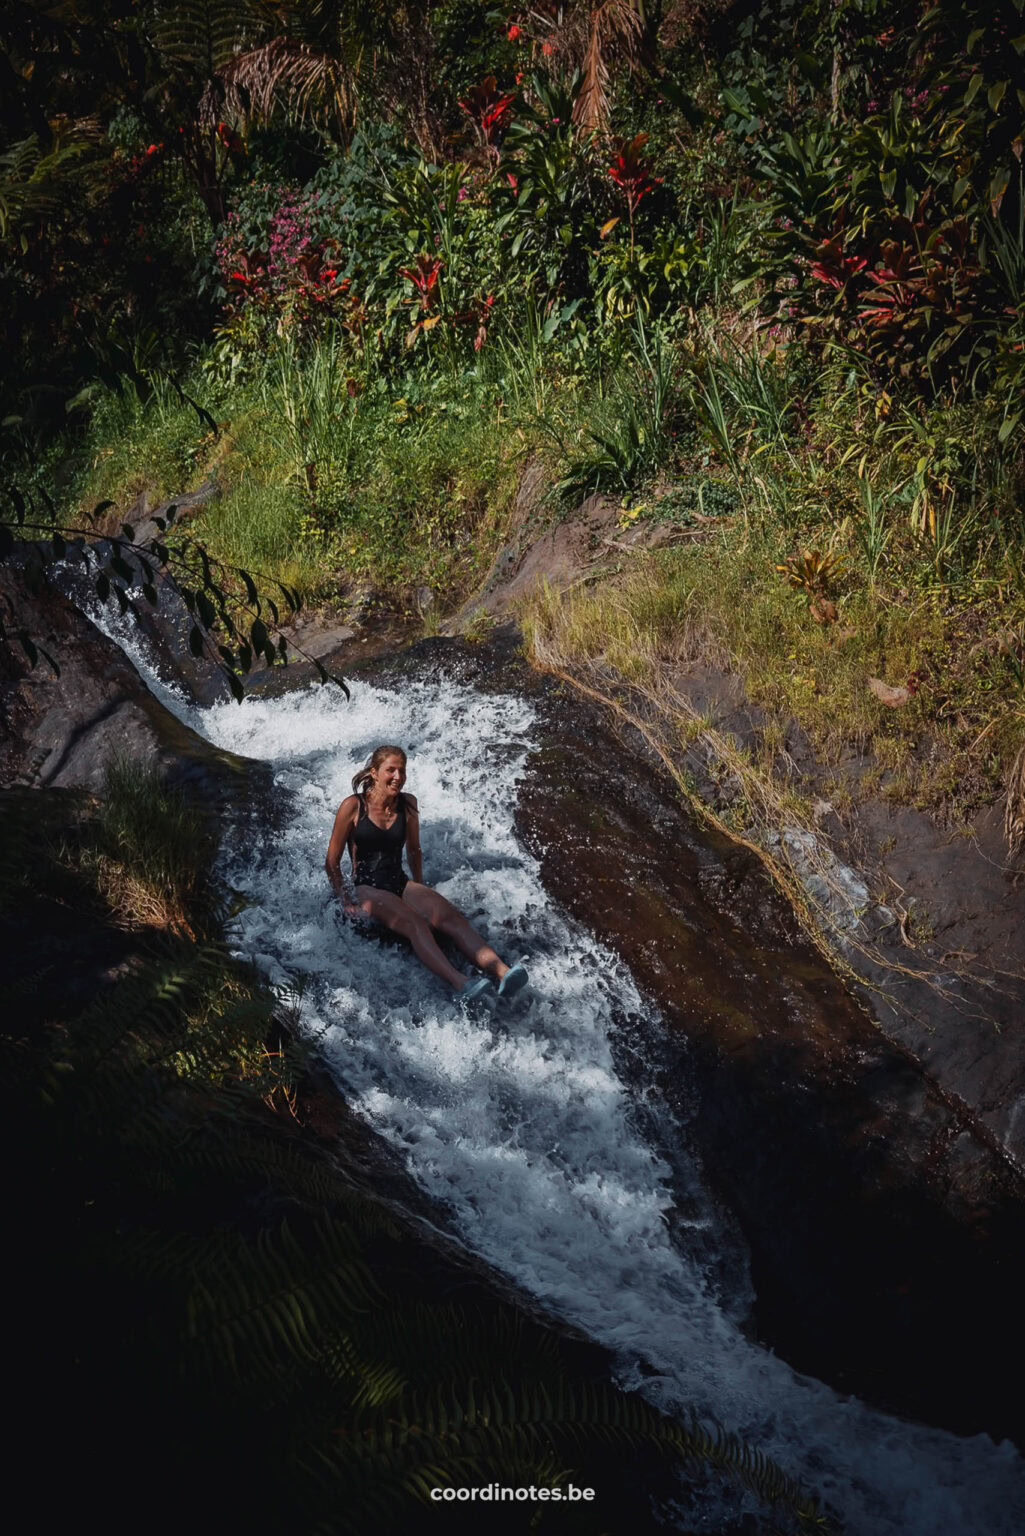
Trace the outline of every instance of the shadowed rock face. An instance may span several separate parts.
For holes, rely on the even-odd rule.
[[[547,711],[546,744],[533,760],[522,796],[521,831],[540,859],[547,888],[626,960],[638,984],[656,999],[672,1031],[659,1087],[684,1110],[709,1178],[736,1214],[751,1246],[758,1332],[794,1365],[877,1402],[967,1432],[1022,1433],[1016,1365],[1025,1341],[1018,1302],[1017,1255],[1025,1250],[1025,1209],[1020,1178],[973,1112],[941,1092],[910,1052],[889,1041],[804,937],[753,854],[694,825],[672,786],[565,697]]]
[[[53,657],[61,671],[57,677],[42,659],[35,668],[9,646],[0,651],[0,782],[99,790],[109,758],[116,752],[164,769],[170,781],[204,801],[218,803],[241,796],[256,765],[211,746],[154,699],[131,663],[116,645],[32,567],[0,566],[0,602],[15,619],[8,627],[25,628]]]

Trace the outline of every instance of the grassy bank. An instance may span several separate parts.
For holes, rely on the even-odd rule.
[[[769,741],[796,720],[827,765],[851,749],[871,756],[871,782],[896,800],[931,809],[962,825],[1010,782],[1025,728],[1025,579],[1022,574],[1021,455],[999,443],[998,424],[953,406],[890,413],[853,369],[814,365],[797,339],[769,346],[757,334],[738,341],[721,327],[640,371],[649,400],[664,398],[660,419],[670,444],[620,504],[617,566],[558,602],[545,593],[526,611],[533,654],[558,655],[564,665],[595,665],[657,691],[675,670],[703,661],[736,674],[770,717]],[[622,457],[634,432],[626,412],[575,462],[575,479],[589,489],[617,490],[610,462]],[[646,552],[650,540],[669,546]]]
[[[768,713],[765,735],[769,758],[792,721],[804,728],[823,764],[836,764],[852,749],[869,760],[860,785],[966,826],[976,811],[1004,791],[1022,743],[1022,604],[1013,597],[1003,603],[909,591],[857,589],[849,576],[830,600],[838,618],[823,625],[775,569],[794,553],[791,540],[733,523],[675,548],[626,556],[619,571],[563,598],[541,591],[525,611],[528,643],[535,660],[556,656],[563,667],[598,665],[628,683],[640,683],[655,691],[694,663],[712,665],[742,678],[747,695]],[[877,679],[895,703],[886,704],[872,688]],[[838,782],[833,789],[841,808],[849,794]],[[681,721],[684,737],[693,728]]]
[[[97,410],[70,489],[82,509],[108,497],[122,510],[144,490],[153,502],[215,475],[223,494],[196,517],[194,527],[218,557],[297,586],[307,600],[329,605],[360,584],[408,607],[424,585],[440,597],[434,613],[452,611],[481,582],[508,531],[524,457],[544,464],[549,490],[536,512],[542,526],[573,517],[577,501],[596,490],[617,507],[617,567],[562,604],[541,597],[529,623],[569,664],[595,662],[655,688],[667,671],[704,659],[738,674],[779,731],[796,720],[827,765],[852,748],[872,757],[870,782],[898,801],[932,809],[960,826],[1011,782],[1025,723],[1025,578],[1022,574],[1021,451],[978,406],[895,404],[854,366],[810,351],[797,335],[768,338],[724,311],[671,338],[637,320],[597,347],[588,370],[574,371],[557,347],[537,353],[509,341],[469,369],[411,369],[397,378],[380,371],[337,330],[301,350],[288,342],[230,377],[216,347],[199,356],[187,386],[219,423],[214,433],[173,390],[108,396]],[[642,552],[655,535],[669,546]]]
[[[143,494],[151,506],[215,476],[221,495],[195,522],[195,530],[217,558],[285,582],[312,602],[329,602],[353,585],[368,584],[395,601],[424,585],[443,592],[448,603],[470,590],[486,570],[516,487],[522,439],[511,428],[500,380],[482,373],[389,380],[372,375],[335,332],[300,353],[286,346],[251,369],[234,385],[219,379],[216,351],[202,355],[185,391],[203,402],[217,423],[216,432],[200,421],[192,405],[162,387],[141,398],[136,390],[104,398],[68,476],[65,494],[83,516],[100,501],[113,501],[122,514]]]

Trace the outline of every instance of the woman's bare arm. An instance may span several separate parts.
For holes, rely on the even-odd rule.
[[[420,843],[420,827],[418,805],[414,796],[405,794],[406,810],[406,840],[405,844],[410,873],[413,880],[418,883],[423,883],[422,866],[422,855]]]
[[[348,909],[353,904],[345,888],[345,884],[341,871],[341,858],[349,842],[358,812],[359,801],[357,795],[351,795],[342,802],[337,812],[325,861],[325,869],[335,894],[341,898]]]

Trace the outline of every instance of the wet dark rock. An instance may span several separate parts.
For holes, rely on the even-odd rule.
[[[855,799],[842,819],[826,800],[816,802],[816,818],[838,858],[858,873],[882,904],[869,910],[861,937],[871,938],[873,952],[849,950],[850,966],[868,983],[861,997],[889,1038],[912,1053],[943,1092],[955,1097],[1025,1174],[1025,925],[1022,921],[1021,875],[1008,862],[1001,806],[989,806],[974,816],[970,836],[957,836],[923,811],[859,793],[858,780],[871,765],[867,757],[850,752],[838,766],[818,763],[806,734],[793,724],[786,736],[787,762],[777,771],[781,781],[797,777],[806,794],[840,781]],[[746,697],[740,678],[709,665],[687,667],[673,682],[696,711],[711,716],[717,728],[758,757],[767,715]],[[693,749],[682,760],[708,802],[721,805],[728,797]],[[929,937],[912,948],[896,913],[902,909]]]
[[[61,671],[57,677],[42,658],[34,669],[10,647],[0,658],[0,782],[99,790],[110,758],[117,754],[163,769],[170,781],[205,803],[220,804],[241,799],[260,777],[255,764],[210,745],[155,699],[122,651],[34,566],[0,565],[0,600],[15,622],[8,627],[25,628],[53,657]]]
[[[188,698],[204,706],[230,698],[230,689],[223,671],[205,652],[197,657],[190,651],[189,636],[193,623],[173,574],[150,559],[158,602],[154,609],[136,589],[132,591],[136,609],[134,622],[156,671],[165,683],[180,688]],[[70,543],[67,560],[49,571],[47,583],[88,613],[97,603],[93,584],[98,567],[111,555],[111,543],[106,537],[90,541],[88,561],[83,554],[83,539]],[[184,522],[188,516],[219,496],[217,482],[209,481],[195,491],[162,503],[149,512],[143,496],[142,504],[132,509],[127,520],[135,535],[132,548],[141,549],[153,539],[161,540],[166,536],[155,520],[165,520],[171,507],[178,509],[176,521]],[[127,553],[128,564],[133,565],[132,553]]]
[[[659,1005],[676,1041],[658,1085],[686,1122],[711,1183],[738,1217],[751,1249],[757,1333],[796,1367],[885,1406],[966,1432],[1022,1435],[1016,1361],[1025,1345],[1015,1255],[1025,1251],[1025,1190],[1020,1174],[978,1115],[942,1090],[910,1051],[888,1038],[807,940],[753,854],[695,824],[670,783],[571,698],[548,696],[543,746],[532,760],[522,794],[520,825],[553,895],[625,959],[635,978]]]

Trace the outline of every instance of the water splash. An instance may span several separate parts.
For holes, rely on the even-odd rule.
[[[446,1203],[465,1243],[551,1309],[615,1352],[623,1381],[671,1410],[709,1415],[768,1453],[840,1511],[852,1536],[1013,1536],[1025,1526],[1025,1468],[1012,1447],[907,1423],[803,1377],[744,1335],[737,1323],[748,1299],[742,1267],[725,1288],[706,1256],[718,1217],[695,1168],[670,1167],[639,1124],[650,1124],[615,1068],[613,1042],[623,1020],[651,1013],[622,964],[552,903],[512,829],[517,780],[532,742],[533,712],[518,698],[480,695],[455,682],[405,684],[401,693],[356,684],[350,706],[317,689],[197,711],[161,689],[174,711],[217,745],[271,762],[279,804],[273,827],[255,818],[229,832],[223,855],[225,877],[252,901],[240,920],[239,945],[275,984],[303,987],[303,1017],[347,1098],[403,1156],[412,1174],[433,1197]],[[403,947],[384,947],[341,918],[322,869],[332,818],[356,770],[380,741],[399,741],[410,753],[409,789],[421,799],[425,878],[464,910],[507,960],[529,952],[533,991],[498,1015],[467,1016]]]

